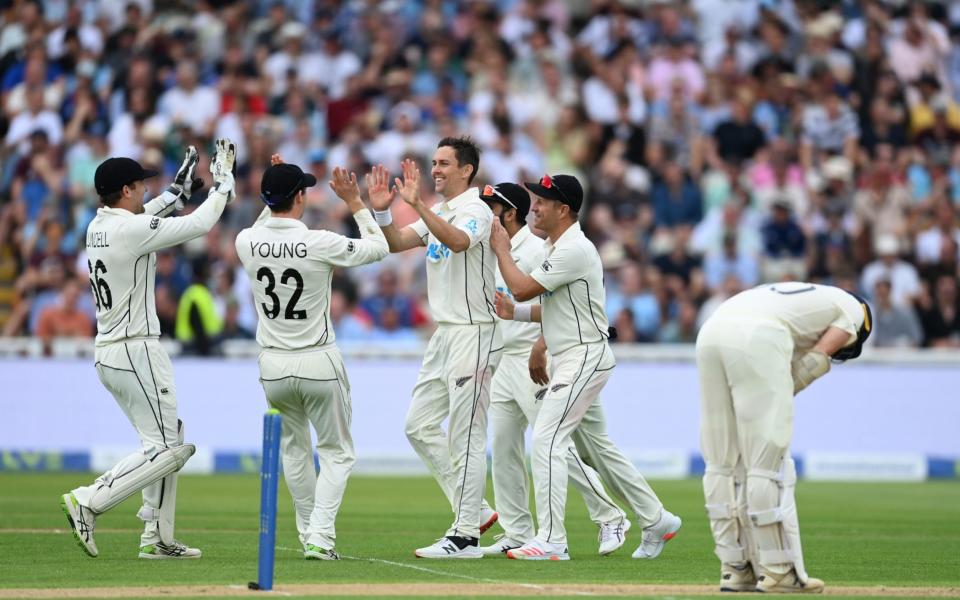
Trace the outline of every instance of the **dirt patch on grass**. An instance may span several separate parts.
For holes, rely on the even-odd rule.
[[[718,589],[713,586],[658,584],[631,584],[611,585],[589,584],[475,584],[419,583],[351,584],[301,584],[279,585],[274,588],[274,595],[317,596],[424,596],[445,597],[560,596],[697,596],[718,594]],[[195,585],[191,586],[174,586],[62,588],[14,588],[0,589],[0,599],[15,598],[46,599],[61,598],[118,598],[166,597],[173,598],[249,596],[256,594],[241,585]],[[947,587],[827,586],[826,595],[859,597],[870,596],[960,598],[960,588]]]

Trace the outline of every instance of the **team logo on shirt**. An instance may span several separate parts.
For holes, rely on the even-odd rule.
[[[155,218],[152,218],[149,225],[150,229],[155,230],[158,228],[160,220],[161,219],[157,217],[153,217]]]
[[[562,383],[558,383],[551,387],[551,393],[554,393],[563,388],[568,386],[570,384]]]
[[[535,395],[535,400],[538,401],[542,401],[545,396],[548,390],[548,388],[544,387],[537,391]]]
[[[455,382],[455,386],[456,388],[460,388],[473,377],[471,374],[470,376],[466,376],[457,378]]]
[[[443,260],[449,257],[451,253],[450,249],[445,244],[436,242],[431,242],[427,249],[426,256],[427,260],[435,263]]]

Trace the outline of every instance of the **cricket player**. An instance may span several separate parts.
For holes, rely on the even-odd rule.
[[[268,207],[253,226],[238,233],[235,247],[250,281],[258,311],[257,341],[262,349],[259,358],[260,378],[268,403],[282,414],[281,452],[284,476],[295,505],[296,522],[305,559],[339,560],[335,547],[335,520],[355,458],[350,428],[352,412],[350,386],[331,324],[330,311],[331,282],[334,268],[364,265],[379,260],[388,254],[387,242],[360,197],[356,176],[336,167],[330,186],[351,211],[362,238],[354,240],[329,231],[309,230],[301,220],[306,206],[306,189],[318,183],[315,177],[275,155],[261,182],[261,198]],[[309,425],[316,431],[320,473],[316,473]]]
[[[193,176],[199,158],[195,148],[190,147],[172,185],[160,196],[144,204],[145,180],[158,175],[128,158],[109,158],[95,171],[95,187],[103,205],[87,229],[86,244],[90,282],[96,305],[98,331],[95,344],[95,364],[100,380],[113,396],[138,433],[143,448],[123,459],[89,486],[79,487],[62,496],[61,504],[77,541],[87,554],[96,558],[98,551],[94,538],[95,518],[142,489],[143,505],[137,514],[146,524],[140,540],[140,559],[201,558],[201,551],[177,541],[174,536],[177,473],[195,451],[194,445],[184,443],[183,425],[177,418],[176,391],[169,357],[158,341],[160,333],[154,295],[156,252],[202,236],[212,228],[233,196],[235,148],[229,140],[216,140],[216,156],[211,163],[214,185],[204,203],[188,216],[164,218],[203,184]]]
[[[804,568],[795,498],[796,468],[788,450],[793,432],[793,396],[829,371],[831,359],[841,361],[857,358],[871,330],[872,317],[869,306],[861,298],[836,287],[792,282],[763,285],[740,293],[723,303],[701,328],[696,344],[701,390],[701,444],[706,467],[703,483],[706,506],[715,543],[715,552],[721,562],[721,591],[802,592],[821,593],[824,582],[808,576]]]
[[[534,424],[532,462],[539,527],[536,537],[521,547],[507,552],[509,558],[528,560],[569,560],[564,519],[567,488],[569,449],[574,431],[587,429],[595,447],[606,454],[587,460],[594,466],[608,460],[618,468],[608,474],[621,489],[634,491],[635,497],[630,499],[643,529],[642,541],[633,558],[656,558],[667,541],[675,536],[682,521],[665,509],[641,475],[609,440],[597,398],[616,365],[608,343],[609,331],[604,305],[603,269],[598,253],[579,227],[578,214],[583,202],[583,190],[576,178],[568,175],[544,176],[539,183],[524,184],[535,195],[532,206],[535,227],[547,233],[544,261],[528,275],[515,264],[510,253],[510,241],[504,228],[494,221],[491,241],[504,281],[518,303],[540,296],[541,304],[515,305],[509,296],[497,293],[497,313],[504,319],[541,322],[545,347],[552,359],[549,386]],[[536,344],[531,355],[545,351]]]
[[[455,519],[444,537],[432,545],[415,550],[416,557],[448,559],[482,558],[478,537],[497,520],[497,513],[483,502],[486,471],[486,424],[491,379],[502,350],[493,301],[495,290],[495,264],[488,242],[493,215],[479,196],[479,189],[470,186],[479,165],[479,148],[468,138],[446,138],[440,141],[433,158],[431,174],[441,201],[429,209],[420,198],[420,173],[413,160],[403,162],[403,180],[396,179],[394,189],[422,218],[401,230],[393,226],[390,205],[393,198],[385,169],[378,167],[369,175],[368,188],[375,218],[385,234],[391,252],[400,252],[419,246],[426,246],[428,298],[432,315],[438,326],[428,344],[406,420],[405,431],[410,442],[432,472],[452,506]],[[445,436],[440,423],[449,416],[449,436]]]
[[[499,555],[521,546],[533,539],[535,532],[530,512],[525,459],[524,436],[527,425],[535,423],[540,403],[547,391],[547,380],[533,381],[528,365],[531,349],[540,337],[539,324],[508,320],[501,323],[504,346],[503,355],[492,382],[489,418],[492,430],[492,451],[493,483],[499,511],[499,522],[504,531],[493,544],[481,549],[485,555]],[[510,237],[512,259],[523,272],[532,272],[544,260],[544,241],[532,232],[526,222],[530,206],[530,196],[522,186],[511,183],[502,183],[495,186],[487,185],[481,195]],[[582,461],[574,447],[570,445],[568,452],[570,480],[582,495],[591,518],[599,527],[600,555],[610,554],[623,545],[629,524],[624,513],[607,495],[597,473]],[[497,270],[497,291],[509,295],[509,290]]]

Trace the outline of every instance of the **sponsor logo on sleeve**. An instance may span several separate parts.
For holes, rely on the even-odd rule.
[[[347,252],[352,254],[355,250],[355,244],[353,241],[349,241],[347,245]]]
[[[158,217],[153,217],[151,220],[149,225],[150,229],[155,230],[158,228],[160,222],[160,218]]]

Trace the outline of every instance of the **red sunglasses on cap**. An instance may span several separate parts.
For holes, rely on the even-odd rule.
[[[550,175],[546,174],[540,180],[541,186],[547,189],[556,189],[569,205],[573,204],[570,199],[559,186],[555,187],[552,179]]]

